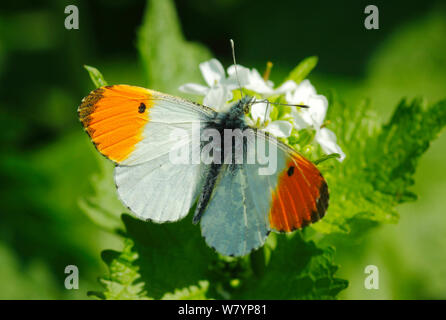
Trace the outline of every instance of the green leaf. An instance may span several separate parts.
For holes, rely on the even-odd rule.
[[[128,215],[123,215],[123,220],[126,227],[127,246],[122,253],[110,253],[106,250],[103,256],[104,260],[109,267],[110,275],[100,280],[106,286],[104,294],[95,296],[108,299],[123,296],[127,297],[131,294],[136,297],[152,297],[156,299],[190,296],[205,298],[208,286],[204,284],[209,282],[209,267],[217,258],[217,254],[205,244],[199,228],[192,224],[189,218],[176,223],[157,224],[138,220]],[[165,294],[172,291],[174,294]]]
[[[86,195],[79,199],[79,206],[87,216],[96,224],[107,231],[114,232],[118,232],[124,227],[120,219],[122,212],[128,212],[121,202],[118,198],[113,176],[114,168],[113,163],[106,159],[95,151],[95,156],[98,161],[100,169],[100,173],[95,173],[91,178],[91,182],[94,192],[92,195]]]
[[[99,71],[99,70],[93,67],[86,65],[84,65],[84,67],[88,72],[92,81],[96,87],[96,88],[104,86],[108,85],[103,76]]]
[[[270,236],[268,243],[272,243],[277,242],[273,246],[268,264],[261,277],[252,276],[246,280],[234,294],[234,299],[335,299],[338,293],[348,286],[348,281],[334,277],[337,267],[333,262],[334,248],[329,248],[321,249],[316,246],[313,241],[305,242],[300,233],[296,233],[291,236],[282,235]]]
[[[124,243],[124,248],[122,252],[119,252],[108,250],[102,252],[102,258],[109,268],[109,274],[99,279],[105,290],[102,292],[89,292],[89,295],[100,299],[119,300],[134,300],[149,299],[144,290],[144,283],[140,281],[141,275],[140,277],[139,268],[135,262],[138,258],[138,253],[135,252],[133,248],[134,244],[132,240],[126,239]]]
[[[127,232],[135,242],[135,248],[140,255],[139,264],[142,278],[147,284],[147,290],[150,295],[157,299],[161,298],[166,292],[173,292],[175,289],[189,287],[196,284],[200,281],[205,281],[209,279],[207,274],[210,261],[217,258],[213,249],[209,248],[205,243],[201,235],[200,229],[191,223],[191,219],[186,218],[179,222],[168,224],[158,224],[141,221],[124,214],[123,219],[126,226]]]
[[[385,126],[380,126],[377,116],[370,111],[367,102],[354,108],[338,103],[332,105],[330,111],[331,123],[330,128],[336,132],[339,143],[347,155],[343,163],[334,163],[324,174],[328,182],[330,194],[330,204],[326,217],[312,227],[323,234],[341,233],[348,233],[353,230],[358,233],[378,223],[397,223],[398,215],[395,208],[401,202],[415,199],[413,194],[407,188],[413,184],[413,176],[418,160],[427,149],[431,140],[435,138],[446,124],[445,101],[441,102],[426,110],[422,108],[419,99],[409,104],[403,101],[396,109],[390,121]]]
[[[206,299],[206,294],[208,290],[209,286],[209,282],[205,281],[200,281],[197,286],[191,286],[187,288],[181,289],[176,289],[174,293],[169,293],[165,294],[162,298],[164,300],[202,300]]]
[[[318,61],[318,57],[316,56],[312,56],[305,59],[298,64],[291,72],[285,81],[289,80],[293,80],[297,83],[299,83],[306,78],[309,74],[316,66]]]
[[[211,58],[210,52],[203,46],[198,44],[187,42],[182,34],[177,14],[172,0],[151,0],[147,2],[147,7],[144,16],[143,24],[138,33],[138,48],[146,76],[148,87],[173,94],[179,93],[178,88],[179,86],[188,82],[200,82],[202,78],[198,68],[197,67],[199,63]]]
[[[365,221],[377,223],[394,223],[398,222],[398,216],[392,203],[392,197],[376,190],[368,176],[368,164],[370,160],[368,154],[370,143],[377,135],[380,129],[377,116],[371,112],[369,104],[365,103],[354,107],[345,105],[337,101],[330,102],[329,113],[327,117],[331,122],[328,128],[336,132],[338,143],[346,154],[345,160],[341,163],[333,161],[330,168],[322,171],[328,183],[330,195],[330,202],[328,210],[324,218],[311,227],[322,233],[334,235],[334,233],[347,234],[354,230],[358,232],[365,226],[358,221]]]
[[[337,159],[341,157],[341,155],[337,153],[333,153],[333,154],[326,155],[314,161],[314,164],[317,165],[330,159],[334,159],[335,158]]]
[[[268,263],[262,272],[253,272],[247,269],[249,257],[233,258],[219,256],[206,245],[198,227],[192,224],[187,218],[180,222],[161,225],[143,221],[124,215],[123,220],[127,229],[124,251],[120,252],[105,250],[102,256],[109,269],[109,274],[99,280],[104,285],[104,292],[94,292],[89,294],[101,299],[168,299],[251,298],[334,299],[339,292],[347,286],[347,281],[333,277],[337,269],[333,262],[333,249],[318,249],[313,242],[305,242],[299,233],[291,237],[284,235],[277,236],[271,235],[268,248],[278,247],[269,253]],[[260,258],[250,263],[260,265],[265,256],[258,254]]]
[[[377,152],[373,158],[370,154],[369,166],[370,166],[369,176],[375,187],[383,193],[395,196],[395,202],[402,202],[416,198],[415,195],[407,188],[414,184],[413,176],[415,172],[419,159],[428,149],[431,141],[437,137],[446,124],[446,100],[438,103],[428,108],[424,108],[420,100],[415,100],[411,103],[403,100],[396,109],[391,119],[382,129],[382,130],[375,140],[371,149]]]

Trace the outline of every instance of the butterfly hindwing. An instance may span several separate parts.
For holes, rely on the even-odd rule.
[[[249,185],[247,167],[244,165],[224,165],[212,197],[201,219],[201,223],[202,234],[209,246],[213,247],[220,253],[224,255],[237,256],[242,256],[248,253],[253,249],[260,247],[264,243],[269,232],[269,224],[264,209],[260,203],[261,201],[255,193],[253,188]]]
[[[272,230],[280,232],[289,232],[303,227],[320,219],[324,216],[328,206],[329,197],[327,183],[317,167],[310,161],[290,147],[268,134],[265,135],[257,133],[257,140],[265,140],[271,149],[275,144],[277,152],[277,169],[275,173],[271,178],[275,187],[271,188],[271,203],[268,218]]]
[[[165,153],[159,157],[134,166],[116,166],[115,171],[115,181],[119,197],[124,204],[139,218],[145,220],[149,220],[160,223],[171,221],[176,221],[186,216],[193,205],[198,195],[204,180],[205,165],[201,164],[182,164],[172,163],[169,158],[169,154]]]
[[[266,141],[266,152],[277,152],[276,169],[273,173],[267,174],[258,170],[266,166],[260,163],[223,166],[209,202],[201,219],[202,233],[208,244],[222,254],[236,256],[242,256],[263,245],[270,230],[281,232],[289,232],[303,227],[322,218],[328,206],[328,190],[324,179],[315,165],[295,151],[273,137],[256,132],[256,143],[248,142],[247,147],[251,152],[257,143]]]
[[[329,198],[327,185],[323,177],[320,172],[314,164],[293,150],[287,151],[280,148],[284,151],[278,153],[280,159],[282,157],[281,166],[276,177],[276,187],[272,193],[272,199],[271,208],[268,215],[271,229],[275,231],[284,232],[289,232],[304,227],[309,224],[317,221],[323,217],[328,207],[328,202]]]

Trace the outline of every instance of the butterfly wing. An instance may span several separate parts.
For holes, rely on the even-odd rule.
[[[206,166],[202,164],[176,164],[171,162],[169,158],[169,154],[165,153],[156,158],[134,166],[116,166],[115,171],[115,183],[117,187],[117,191],[120,199],[138,218],[145,220],[150,220],[159,223],[172,221],[176,221],[186,216],[196,199],[203,183]]]
[[[201,219],[201,226],[202,234],[208,245],[212,247],[218,252],[224,255],[231,256],[242,256],[263,245],[270,230],[266,212],[269,204],[263,196],[266,190],[257,190],[261,188],[260,184],[256,185],[250,185],[249,182],[247,166],[243,165],[234,166],[230,165],[224,165],[210,201]],[[257,195],[256,191],[262,191]]]
[[[124,85],[115,85],[98,88],[84,99],[78,111],[81,121],[99,152],[117,164],[115,171],[115,181],[120,199],[137,217],[145,220],[149,219],[156,222],[175,221],[185,216],[197,197],[203,178],[201,173],[204,169],[202,164],[192,162],[190,158],[199,151],[199,146],[192,144],[194,123],[200,131],[216,113],[211,109],[185,100],[143,88]],[[173,153],[184,148],[189,150],[189,159],[183,164],[173,163],[169,157]]]
[[[315,165],[284,144],[273,137],[257,132],[255,140],[248,141],[247,150],[252,152],[258,142],[269,142],[265,144],[266,155],[273,149],[277,151],[277,169],[271,174],[260,174],[259,169],[266,167],[260,163],[237,165],[224,165],[221,172],[206,210],[201,219],[202,234],[205,238],[208,245],[216,249],[220,254],[235,256],[242,256],[263,245],[270,231],[289,232],[307,225],[323,217],[328,206],[328,190],[324,179]]]
[[[310,161],[280,141],[266,134],[266,139],[272,144],[276,144],[278,152],[277,172],[273,179],[275,186],[271,191],[272,198],[271,206],[267,216],[272,230],[280,232],[290,232],[296,229],[302,228],[323,218],[328,207],[329,199],[328,187],[324,178],[316,166]]]
[[[215,115],[215,111],[204,106],[182,99],[144,88],[126,85],[114,85],[99,88],[91,92],[82,102],[78,110],[79,117],[86,131],[99,152],[119,165],[133,165],[148,161],[162,153],[169,152],[174,144],[178,143],[178,137],[170,134],[174,129],[186,130],[191,135],[191,123],[204,125]]]

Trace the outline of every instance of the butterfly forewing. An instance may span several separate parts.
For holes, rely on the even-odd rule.
[[[205,169],[201,163],[192,163],[189,158],[195,153],[200,153],[192,143],[194,123],[200,135],[200,130],[216,113],[210,109],[185,100],[143,88],[125,85],[114,85],[97,89],[84,99],[78,111],[81,121],[99,152],[116,163],[115,174],[115,181],[120,199],[137,217],[145,220],[149,219],[156,222],[175,221],[185,216],[194,202],[201,186]],[[183,147],[190,151],[185,163],[173,163],[169,156]]]
[[[170,134],[174,131],[186,133],[184,138],[192,135],[192,123],[203,126],[214,116],[215,112],[209,108],[178,98],[158,92],[139,87],[126,85],[113,85],[99,88],[90,93],[83,101],[78,110],[79,117],[83,125],[99,152],[114,162],[124,165],[133,165],[148,161],[160,154],[170,151],[173,145],[177,144],[179,136]]]

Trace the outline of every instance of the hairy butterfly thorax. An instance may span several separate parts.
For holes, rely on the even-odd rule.
[[[204,130],[214,130],[218,131],[219,135],[222,139],[220,152],[218,154],[214,153],[212,162],[210,165],[202,192],[197,205],[193,220],[194,223],[198,223],[209,202],[215,185],[223,165],[228,165],[228,170],[235,172],[236,167],[242,164],[239,159],[246,162],[247,144],[247,139],[255,133],[252,130],[246,123],[245,118],[245,114],[249,112],[250,106],[255,98],[248,96],[243,96],[240,100],[233,104],[227,112],[218,113],[212,122],[207,125]],[[241,139],[236,139],[241,136]]]
[[[238,128],[242,129],[247,127],[245,120],[245,116],[249,111],[250,107],[256,98],[249,96],[245,96],[232,105],[230,109],[226,112],[222,112],[217,114],[215,118],[215,122],[216,128],[228,128],[234,129]]]

